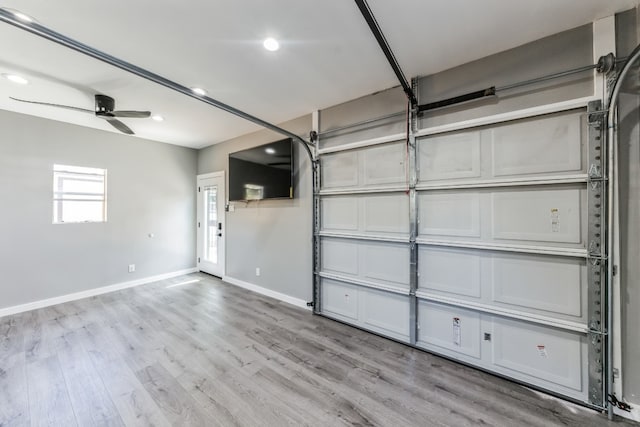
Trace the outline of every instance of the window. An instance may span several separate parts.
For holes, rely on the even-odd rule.
[[[61,165],[53,165],[53,223],[106,222],[106,177],[107,171],[103,169]]]

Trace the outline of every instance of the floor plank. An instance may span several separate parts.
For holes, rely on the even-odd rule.
[[[27,365],[28,393],[29,397],[31,426],[73,426],[78,425],[75,416],[66,386],[65,380],[57,356],[55,355],[31,362]]]
[[[0,426],[26,426],[30,425],[30,421],[29,400],[27,382],[25,357],[23,352],[8,354],[0,358]]]
[[[491,375],[342,324],[198,273],[7,317],[0,318],[0,426],[45,425],[165,426],[174,425],[215,426],[326,426],[341,425],[378,426],[605,426],[610,424],[603,415],[576,405],[543,395]],[[620,421],[610,425],[631,426],[635,423]]]
[[[199,406],[195,401],[169,373],[159,364],[154,364],[135,373],[138,378],[157,404],[165,416],[173,425],[192,426],[203,426],[207,425],[207,418]]]
[[[70,399],[79,425],[84,426],[123,426],[124,424],[115,407],[104,384],[89,355],[79,343],[58,352],[58,357],[65,379]]]
[[[111,342],[100,326],[92,323],[85,330],[88,335],[86,341],[93,344],[86,345],[91,348],[88,351],[90,357],[117,410],[120,417],[127,426],[167,426],[171,425],[165,417],[158,406],[133,372],[129,368],[123,359],[110,348]]]

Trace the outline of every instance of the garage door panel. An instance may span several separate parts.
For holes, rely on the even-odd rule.
[[[461,249],[448,249],[433,247],[419,246],[419,272],[418,285],[420,289],[432,291],[439,291],[447,294],[460,295],[476,298],[481,297],[481,255],[477,251]]]
[[[480,152],[480,133],[476,131],[468,132],[422,139],[418,141],[419,181],[424,182],[452,179],[471,178],[481,177]]]
[[[406,146],[405,142],[401,142],[387,145],[379,146],[364,150],[360,153],[362,164],[362,169],[364,174],[363,181],[364,186],[371,186],[387,184],[405,184],[407,179],[407,173],[405,168],[405,164],[407,156]]]
[[[408,244],[360,240],[344,239],[328,237],[321,237],[321,272],[354,280],[383,286],[387,288],[409,291],[409,266],[410,252]]]
[[[444,248],[436,246],[419,245],[418,280],[418,295],[423,296],[428,295],[457,302],[466,302],[478,304],[488,310],[513,313],[528,313],[548,319],[555,319],[586,325],[586,303],[587,295],[586,262],[583,258],[561,257],[535,254],[511,253],[473,249]]]
[[[321,156],[321,184],[323,190],[365,190],[370,188],[407,186],[407,176],[406,163],[407,155],[406,142],[400,141],[391,143],[360,149],[328,154]]]
[[[409,297],[405,295],[400,295],[371,289],[361,288],[359,299],[360,305],[362,326],[373,331],[405,341],[408,341],[409,335],[409,323],[407,320],[409,317]]]
[[[321,257],[322,263],[321,267],[322,271],[327,272],[354,276],[358,277],[359,270],[358,242],[341,239],[322,239],[321,244]]]
[[[529,246],[532,244],[573,248],[585,248],[586,216],[585,218],[586,191],[581,184],[557,186],[541,186],[513,189],[507,188],[472,190],[452,190],[422,191],[418,192],[419,237],[428,239],[475,240],[481,242],[513,244]]]
[[[358,180],[359,171],[358,162],[358,157],[356,152],[341,153],[323,156],[321,163],[321,180],[323,188],[331,189],[342,188],[357,187],[359,183]]]
[[[438,192],[434,193],[420,193],[419,198],[419,235],[429,236],[480,237],[480,226],[481,222],[480,215],[480,197],[479,193],[466,192],[462,193],[450,192]]]
[[[358,319],[358,290],[356,286],[340,282],[327,279],[322,279],[321,285],[322,303],[322,308],[324,313],[336,316],[343,319],[354,321]]]
[[[322,313],[329,316],[355,325],[368,330],[405,342],[409,342],[409,296],[380,290],[321,277],[320,283],[322,300]]]
[[[492,344],[493,364],[498,367],[504,368],[514,372],[579,391],[583,391],[583,373],[585,339],[583,335],[518,321],[495,317],[493,321]]]
[[[409,283],[409,269],[410,251],[408,245],[404,244],[395,244],[376,242],[369,242],[368,244],[361,246],[362,256],[363,273],[364,278],[375,281],[391,284],[395,284],[408,289]]]
[[[391,193],[345,195],[335,196],[326,196],[321,199],[321,230],[325,232],[332,232],[353,235],[364,235],[387,236],[397,238],[407,238],[409,231],[408,196],[403,192]]]
[[[573,258],[563,258],[544,256],[517,256],[502,254],[494,254],[490,261],[491,286],[493,301],[507,305],[525,307],[536,310],[577,317],[582,317],[586,286],[586,265],[584,260]]]
[[[453,184],[458,181],[471,182],[475,179],[481,179],[485,182],[530,179],[537,179],[545,175],[556,176],[586,174],[585,133],[585,116],[583,110],[558,114],[521,120],[487,129],[477,129],[420,138],[417,142],[418,170],[418,183],[426,186]]]
[[[499,240],[549,242],[579,244],[583,241],[581,226],[582,198],[583,188],[576,188],[522,190],[518,191],[501,191],[491,194],[491,204],[492,238]]]
[[[418,307],[418,320],[419,324],[418,337],[418,345],[429,348],[433,346],[448,350],[478,359],[481,357],[481,317],[480,313],[462,308],[429,302],[420,300]]]
[[[332,231],[358,231],[359,213],[359,204],[357,199],[344,197],[328,197],[321,200],[322,226],[323,230]]]
[[[361,200],[364,206],[363,231],[369,233],[409,234],[409,213],[408,198],[405,194],[399,193],[395,194],[368,196],[361,196]]]
[[[582,114],[577,113],[552,116],[540,119],[517,122],[513,124],[500,126],[487,132],[487,137],[491,146],[493,173],[494,177],[548,173],[577,172],[582,171],[583,139],[581,134],[582,122]]]

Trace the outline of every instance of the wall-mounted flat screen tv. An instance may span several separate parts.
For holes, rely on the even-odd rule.
[[[270,199],[293,198],[293,140],[289,138],[229,154],[229,201],[244,201]]]

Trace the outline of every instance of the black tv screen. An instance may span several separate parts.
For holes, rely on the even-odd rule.
[[[293,140],[289,138],[229,154],[229,201],[240,201],[287,198],[293,198]]]

